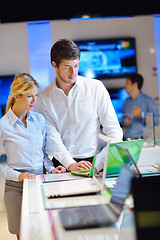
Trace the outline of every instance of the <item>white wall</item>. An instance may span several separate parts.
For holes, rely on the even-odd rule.
[[[153,24],[153,16],[139,16],[141,17],[121,18],[103,19],[93,20],[75,21],[59,20],[55,21],[51,21],[51,25],[52,37],[53,43],[62,38],[68,38],[73,40],[90,39],[106,38],[117,37],[123,37],[123,36],[136,38],[137,60],[138,68],[138,72],[143,75],[144,79],[143,91],[148,94],[154,98],[157,98],[159,94],[158,91],[157,77],[153,73],[152,68],[156,67],[155,46]],[[113,84],[117,86],[123,86],[125,80],[116,80],[108,81],[108,85]]]
[[[153,21],[153,16],[139,16],[141,17],[121,18],[104,19],[90,20],[79,21],[57,20],[51,21],[51,27],[52,39],[53,43],[58,39],[63,37],[75,40],[82,39],[104,38],[119,37],[123,36],[136,37],[137,55],[138,71],[143,75],[145,80],[144,82],[143,91],[148,94],[154,98],[158,98],[158,91],[157,76],[154,76],[152,69],[154,67],[156,67],[155,46],[154,38]],[[13,74],[25,71],[28,72],[30,71],[29,60],[28,41],[27,32],[27,23],[13,23],[9,24],[0,24],[0,75],[7,74]],[[124,84],[124,80],[117,80],[107,81],[109,86],[110,83],[117,85],[116,86]]]
[[[25,23],[12,23],[10,24],[0,24],[0,75],[15,74],[22,72],[29,72],[30,68],[29,67],[29,54],[28,47],[27,28],[27,24]]]

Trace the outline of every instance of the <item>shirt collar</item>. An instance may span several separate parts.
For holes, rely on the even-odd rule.
[[[141,91],[138,96],[137,96],[135,100],[137,100],[141,97],[142,93]]]
[[[33,112],[32,111],[28,111],[27,114],[27,120],[31,120],[35,121],[35,116]]]
[[[81,86],[81,82],[82,82],[79,75],[78,77],[77,75],[77,79],[75,85],[77,86]]]
[[[13,112],[11,108],[10,108],[7,113],[8,119],[9,117],[10,123],[11,125],[15,124],[18,120],[18,118]]]
[[[21,121],[20,120],[14,113],[11,108],[10,108],[7,113],[7,115],[10,121],[11,125],[14,125],[17,121]],[[28,111],[27,114],[27,120],[35,120],[34,114],[32,112]]]
[[[132,101],[138,100],[143,94],[141,91],[138,96],[133,100],[132,99],[131,95],[130,98]]]

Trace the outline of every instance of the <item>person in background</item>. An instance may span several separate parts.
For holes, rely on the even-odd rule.
[[[35,79],[30,75],[26,73],[16,75],[11,86],[11,93],[7,102],[6,113],[0,120],[0,156],[2,152],[2,148],[4,148],[7,158],[7,165],[0,164],[0,175],[6,179],[5,184],[4,202],[6,207],[9,231],[13,234],[17,234],[17,239],[19,239],[20,223],[23,182],[24,179],[30,179],[35,178],[37,174],[43,174],[43,166],[50,173],[56,173],[63,172],[66,170],[61,166],[54,168],[51,160],[47,156],[45,149],[45,118],[40,114],[32,111],[36,102],[39,86]]]
[[[77,45],[73,41],[66,39],[60,39],[51,47],[51,63],[55,70],[56,76],[53,82],[39,93],[37,100],[37,111],[43,114],[46,120],[47,128],[47,140],[46,144],[49,154],[54,155],[54,164],[57,160],[70,171],[74,171],[80,169],[86,169],[91,168],[91,165],[97,144],[97,138],[100,131],[100,123],[103,127],[104,133],[110,138],[112,142],[122,141],[122,130],[118,121],[108,92],[101,81],[80,76],[78,76],[78,72],[80,57],[80,51]]]
[[[124,116],[123,117],[123,125],[125,128],[124,137],[125,141],[127,138],[134,139],[143,138],[143,128],[145,125],[147,120],[146,115],[146,113],[153,113],[154,118],[154,125],[158,125],[159,123],[159,117],[158,108],[156,102],[149,96],[145,94],[141,91],[143,84],[143,77],[139,74],[133,74],[126,80],[125,87],[127,93],[131,96],[127,98],[124,103],[122,112]]]

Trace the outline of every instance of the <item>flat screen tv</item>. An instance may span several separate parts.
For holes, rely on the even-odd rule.
[[[87,40],[75,41],[79,48],[81,52],[81,57],[79,67],[79,75],[80,75],[92,78],[100,79],[120,78],[124,78],[132,74],[137,72],[136,53],[135,38],[125,38],[120,38],[111,39],[95,40]]]
[[[8,98],[8,96],[10,92],[10,87],[14,78],[14,75],[8,75],[6,76],[0,76],[0,119],[5,113],[6,105]]]

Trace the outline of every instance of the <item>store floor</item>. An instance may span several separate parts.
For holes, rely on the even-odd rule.
[[[0,239],[7,240],[15,240],[17,239],[15,235],[9,233],[8,228],[7,222],[6,211],[0,211]]]
[[[4,184],[5,180],[4,179],[0,177],[0,239],[3,240],[15,240],[17,239],[15,235],[9,233],[8,228],[7,219],[6,212],[3,200],[4,192]]]

